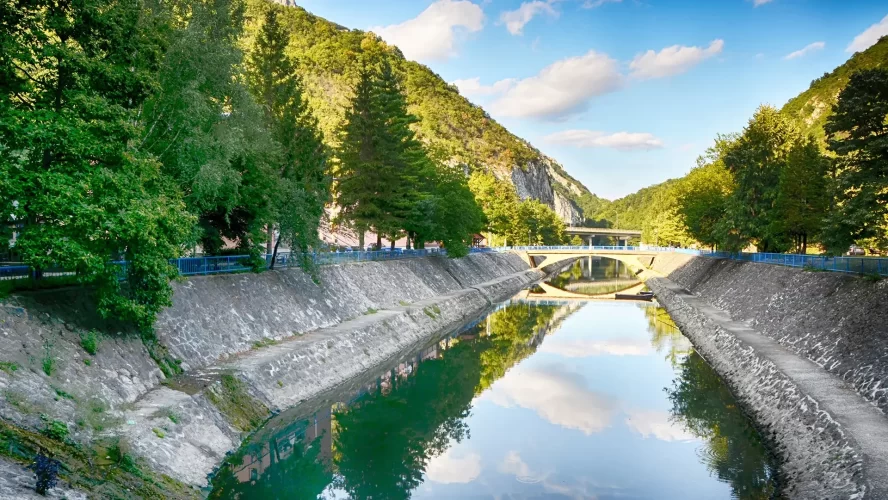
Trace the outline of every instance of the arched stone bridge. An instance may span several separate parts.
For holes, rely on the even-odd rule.
[[[578,258],[590,257],[600,257],[618,260],[624,264],[643,281],[653,276],[659,276],[659,274],[649,268],[654,258],[659,252],[655,250],[649,250],[636,247],[515,247],[510,250],[517,254],[532,268],[548,267],[563,262],[567,263]]]

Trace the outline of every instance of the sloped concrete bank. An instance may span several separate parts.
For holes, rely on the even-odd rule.
[[[66,422],[75,441],[83,442],[109,435],[123,436],[131,453],[147,462],[153,469],[185,483],[199,487],[207,484],[207,475],[253,428],[274,413],[341,383],[415,345],[444,333],[545,275],[532,269],[512,254],[479,254],[456,260],[435,257],[323,267],[318,285],[298,270],[194,278],[175,283],[174,305],[160,316],[156,328],[161,350],[152,354],[179,365],[185,374],[169,380],[135,333],[89,315],[91,304],[77,290],[12,297],[0,302],[0,360],[9,370],[0,369],[0,418],[24,429],[42,429],[47,418]],[[92,332],[99,332],[101,339],[97,354],[89,355],[80,344]],[[55,364],[49,374],[41,369],[41,360],[49,357]],[[92,426],[97,406],[102,406],[102,424]]]
[[[859,392],[859,373],[883,373],[884,365],[862,366],[861,362],[879,362],[886,344],[885,322],[872,321],[884,314],[885,285],[854,277],[811,272],[768,265],[738,263],[676,255],[658,255],[650,267],[669,278],[650,278],[647,283],[706,360],[721,374],[781,458],[781,474],[785,493],[792,498],[888,498],[888,418],[875,406],[882,401],[874,391]],[[868,345],[878,350],[872,354],[861,348],[859,339],[869,336]]]

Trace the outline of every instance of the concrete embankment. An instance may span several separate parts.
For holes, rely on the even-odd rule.
[[[655,257],[650,268],[668,278],[648,278],[648,283],[679,326],[705,358],[721,374],[781,458],[781,474],[785,492],[790,498],[885,498],[888,493],[888,419],[880,409],[886,408],[883,380],[888,342],[888,316],[884,306],[888,293],[888,284],[851,276],[806,271],[784,267],[666,254]]]
[[[509,254],[479,254],[456,260],[428,258],[322,267],[318,284],[298,270],[195,278],[175,283],[174,305],[160,315],[156,328],[160,343],[149,351],[134,333],[90,315],[88,299],[72,291],[12,297],[0,303],[0,360],[17,369],[0,372],[0,388],[7,397],[0,405],[2,419],[24,428],[42,429],[41,414],[67,422],[75,440],[84,442],[101,434],[122,434],[133,454],[147,462],[152,468],[190,485],[205,486],[208,473],[258,424],[277,411],[307,399],[391,358],[401,351],[451,329],[544,276],[542,271],[529,269],[517,256]],[[81,341],[92,331],[104,332],[97,354],[86,354]],[[170,380],[151,358],[178,365],[185,373]],[[102,405],[109,421],[91,427],[95,405]],[[41,367],[41,360],[48,357],[56,363],[48,375]]]

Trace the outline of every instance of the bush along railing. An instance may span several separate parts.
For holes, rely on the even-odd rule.
[[[247,272],[255,269],[255,261],[250,255],[236,255],[232,256],[216,256],[186,257],[170,260],[170,264],[176,268],[180,276],[189,276]],[[431,249],[413,250],[396,249],[392,250],[351,252],[327,252],[308,254],[315,265],[331,265],[356,262],[391,260],[422,257],[433,255],[447,256],[445,249]],[[0,266],[0,280],[39,280],[67,276],[76,276],[76,273],[55,268],[38,272],[26,265]],[[299,267],[300,255],[288,252],[281,252],[276,255],[274,269]],[[120,279],[125,280],[128,262],[124,261],[113,262],[120,268]],[[271,267],[272,254],[267,254],[265,258],[267,268]],[[493,251],[484,249],[478,249],[484,251]]]

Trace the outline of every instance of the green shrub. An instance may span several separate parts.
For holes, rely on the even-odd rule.
[[[55,360],[53,359],[52,352],[53,344],[49,340],[45,340],[43,345],[44,347],[44,356],[42,360],[42,368],[44,372],[47,376],[52,376],[55,368]]]
[[[19,368],[17,364],[13,362],[0,362],[0,370],[9,374],[13,374]]]
[[[47,427],[43,430],[43,434],[52,439],[62,442],[66,440],[69,434],[69,430],[67,424],[64,422],[56,420],[48,421],[44,415],[43,418],[47,423]]]
[[[96,355],[100,341],[98,333],[94,330],[89,331],[81,334],[81,345],[86,352],[92,355]]]

